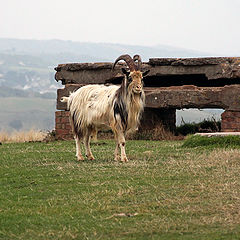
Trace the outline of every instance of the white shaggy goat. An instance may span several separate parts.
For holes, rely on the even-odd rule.
[[[67,102],[68,109],[70,110],[70,120],[76,143],[76,155],[78,160],[84,160],[83,156],[80,149],[80,141],[83,139],[86,151],[86,155],[89,160],[93,160],[94,158],[90,148],[90,137],[95,130],[107,127],[110,127],[114,133],[116,141],[115,160],[119,160],[119,147],[121,151],[120,160],[125,162],[128,161],[125,151],[125,136],[128,131],[136,129],[139,123],[140,117],[144,107],[145,96],[143,90],[142,79],[149,71],[143,73],[140,71],[141,65],[141,59],[139,55],[135,55],[133,59],[127,54],[117,58],[113,66],[113,70],[118,61],[123,60],[127,63],[130,72],[123,68],[122,70],[125,76],[120,86],[91,85],[87,85],[70,94],[70,97],[63,97],[61,101],[63,102]]]

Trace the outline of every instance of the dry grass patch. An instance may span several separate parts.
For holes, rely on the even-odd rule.
[[[1,131],[0,134],[0,142],[12,143],[16,142],[32,142],[43,141],[47,135],[48,134],[44,132],[31,129],[32,130],[26,131],[15,131],[11,133],[11,134],[4,131]]]
[[[178,208],[182,213],[189,214],[195,225],[218,225],[230,227],[240,223],[240,153],[240,149],[231,149],[225,150],[223,149],[213,150],[213,151],[200,153],[194,156],[189,152],[187,152],[184,158],[171,157],[170,160],[164,163],[165,167],[169,173],[174,173],[180,176],[188,175],[190,182],[181,184],[181,192],[174,198],[168,199],[168,204],[178,206]],[[179,182],[176,186],[172,186],[177,192],[179,188]]]
[[[133,140],[178,140],[183,139],[183,136],[175,136],[175,134],[171,131],[167,129],[166,130],[166,126],[163,126],[160,122],[156,127],[150,130],[140,129],[140,131],[138,131],[131,133],[128,134],[127,138]]]

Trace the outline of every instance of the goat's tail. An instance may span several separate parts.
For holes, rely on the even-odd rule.
[[[67,102],[68,104],[69,97],[62,97],[60,101],[64,103]]]
[[[63,97],[59,100],[63,103],[67,103],[67,110],[69,110],[70,103],[69,98],[70,97]]]

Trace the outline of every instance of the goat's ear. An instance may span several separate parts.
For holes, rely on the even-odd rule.
[[[150,71],[151,70],[147,70],[141,74],[143,75],[141,76],[145,77]]]
[[[122,68],[122,72],[126,75],[127,75],[128,78],[129,75],[131,73],[124,68]]]

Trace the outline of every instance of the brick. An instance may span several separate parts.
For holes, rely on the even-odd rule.
[[[224,111],[221,115],[222,118],[225,118],[231,116],[231,111]]]
[[[57,124],[61,122],[61,119],[58,115],[55,119],[55,123]]]
[[[232,116],[235,118],[240,118],[240,112],[234,111],[233,113],[232,111]]]
[[[240,131],[240,127],[232,126],[222,126],[221,131],[224,132],[239,132]]]
[[[67,124],[66,122],[65,129],[67,129],[71,130],[71,126],[68,122]]]
[[[64,111],[56,111],[55,114],[56,117],[62,116],[62,112]]]
[[[67,117],[71,116],[70,115],[70,112],[68,111],[62,111],[62,116]]]
[[[58,123],[55,125],[56,129],[61,129],[62,128],[62,124],[60,123]]]
[[[240,118],[240,112],[236,111],[232,111],[226,110],[226,111],[222,113],[221,117],[224,118],[234,118],[232,119],[236,118]]]
[[[228,128],[233,129],[237,126],[236,125],[234,122],[228,122],[227,125]]]
[[[61,123],[68,123],[69,121],[69,117],[67,116],[65,116],[61,118]]]
[[[69,134],[69,131],[64,129],[56,129],[56,135],[65,135]]]
[[[229,111],[227,110],[221,115],[222,119],[221,125],[222,131],[229,131],[233,132],[236,131],[240,131],[240,112],[236,111]]]
[[[221,129],[222,132],[234,132],[233,129],[229,129],[228,128],[224,129]]]

